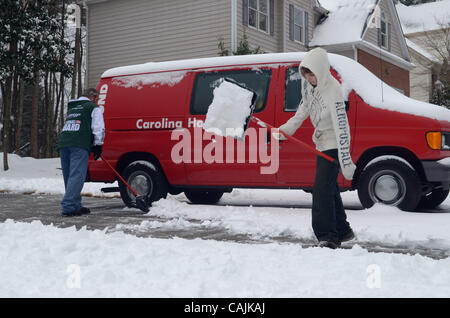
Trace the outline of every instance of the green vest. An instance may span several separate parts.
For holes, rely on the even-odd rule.
[[[93,142],[93,136],[91,127],[92,119],[92,112],[94,108],[99,106],[88,100],[76,100],[68,102],[68,110],[66,120],[58,141],[58,149],[65,147],[77,147],[87,149],[90,153]]]

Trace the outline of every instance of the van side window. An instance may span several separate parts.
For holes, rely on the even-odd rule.
[[[301,90],[302,79],[298,69],[298,67],[290,67],[286,69],[285,88],[285,100],[284,111],[289,112],[296,111],[302,99]]]
[[[225,71],[201,73],[197,74],[195,79],[191,101],[190,110],[190,114],[197,115],[202,114],[206,114],[209,106],[212,102],[213,98],[213,91],[217,84],[216,81],[221,78],[228,77],[233,79],[238,82],[243,84],[257,93],[257,98],[254,112],[256,113],[261,111],[265,108],[272,71],[268,69],[264,69],[262,70],[247,70]]]

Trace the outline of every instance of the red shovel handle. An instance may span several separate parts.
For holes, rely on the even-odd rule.
[[[272,129],[277,129],[289,140],[297,144],[306,148],[316,154],[331,162],[334,162],[334,158],[331,157],[321,152],[307,144],[287,134],[281,130],[272,126],[272,125],[262,121],[255,117],[251,117],[253,118],[251,119],[257,123],[260,122],[268,127]]]
[[[122,177],[112,166],[108,161],[104,159],[103,155],[100,156],[100,157],[120,179],[130,190],[137,198],[138,195],[134,189],[132,188],[131,187]]]

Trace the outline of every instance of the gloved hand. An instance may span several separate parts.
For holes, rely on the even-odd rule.
[[[272,135],[274,138],[280,141],[283,141],[288,139],[280,132],[273,132]]]
[[[91,152],[92,152],[94,156],[94,160],[98,160],[100,157],[102,153],[102,145],[95,145],[94,147],[93,145]]]

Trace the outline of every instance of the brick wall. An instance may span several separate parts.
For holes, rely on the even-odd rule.
[[[380,63],[380,59],[362,50],[358,49],[358,62],[364,66],[373,73],[380,78],[386,83],[391,86],[398,89],[402,90],[406,96],[410,96],[410,88],[409,71],[403,69],[397,66],[383,60],[382,59]]]

